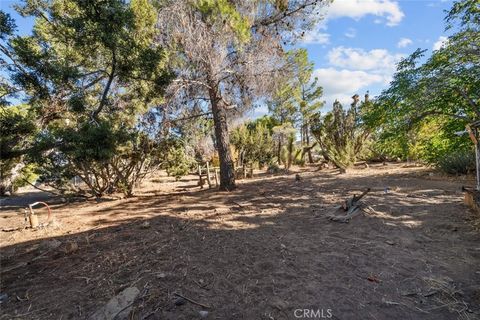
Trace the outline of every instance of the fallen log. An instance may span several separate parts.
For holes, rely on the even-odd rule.
[[[335,209],[334,212],[328,215],[328,219],[332,221],[339,222],[348,223],[352,218],[360,213],[361,205],[360,200],[372,189],[368,188],[363,192],[359,196],[355,195],[351,198],[345,200],[343,204]],[[343,215],[334,214],[337,212],[342,210],[347,213]]]
[[[358,161],[360,162],[356,162],[355,161],[354,166],[362,166],[366,169],[370,168],[369,167],[368,163],[365,161]]]

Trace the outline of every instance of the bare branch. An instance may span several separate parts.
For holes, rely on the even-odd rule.
[[[115,77],[116,67],[116,55],[114,50],[112,50],[112,65],[108,80],[108,81],[103,92],[101,100],[99,106],[92,114],[92,118],[96,120],[98,116],[98,115],[103,109],[107,101],[107,97],[112,83]]]

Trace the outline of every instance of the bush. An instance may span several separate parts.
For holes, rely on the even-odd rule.
[[[194,158],[189,155],[186,150],[186,147],[182,141],[178,139],[171,138],[165,140],[160,147],[163,152],[164,161],[161,167],[166,170],[167,174],[174,177],[177,181],[183,176],[187,175],[193,166],[195,162]]]
[[[311,121],[311,132],[316,139],[324,155],[339,168],[343,170],[351,166],[364,155],[365,146],[365,142],[370,134],[370,130],[363,125],[359,113],[357,95],[354,95],[354,101],[349,109],[344,109],[338,100],[334,102],[332,111],[323,116],[319,113],[314,116]]]
[[[13,181],[13,191],[15,192],[21,187],[27,186],[29,183],[32,184],[38,179],[38,175],[35,172],[35,167],[33,164],[29,164],[27,165],[21,169],[19,177]]]
[[[37,172],[45,184],[63,193],[90,194],[97,197],[116,192],[121,192],[128,196],[132,196],[134,186],[139,184],[146,176],[157,169],[164,157],[164,153],[156,141],[150,138],[147,134],[132,126],[118,126],[112,121],[100,120],[95,126],[87,122],[78,124],[78,126],[52,126],[37,137],[35,147],[30,156],[37,166]],[[82,185],[76,185],[71,181],[75,177],[79,177],[84,183],[87,188],[84,190]]]
[[[280,168],[277,163],[273,163],[268,166],[267,171],[270,174],[276,174],[280,172]]]
[[[437,163],[437,167],[444,172],[450,174],[466,174],[475,171],[475,153],[471,151],[462,151],[448,154],[443,156],[439,159]]]

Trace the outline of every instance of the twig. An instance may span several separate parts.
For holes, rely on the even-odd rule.
[[[232,201],[232,203],[233,203],[239,207],[240,209],[244,211],[245,210],[243,206],[237,202],[236,201]]]
[[[11,232],[18,231],[24,229],[24,227],[19,227],[15,228],[7,229],[2,229],[2,232]]]
[[[190,302],[197,305],[207,309],[210,309],[211,307],[207,305],[203,304],[189,298],[182,295],[178,293],[173,293],[173,294]]]
[[[117,312],[112,318],[113,320],[116,319],[117,316],[122,312],[132,306],[135,301],[132,302]]]
[[[444,304],[437,306],[427,309],[427,311],[430,311],[440,309],[444,307],[447,307],[458,304],[460,302],[456,301],[454,302],[452,302]]]
[[[1,316],[1,318],[5,317],[3,316],[10,317],[10,319],[17,318],[25,317],[25,316],[30,314],[33,313],[39,312],[47,309],[46,307],[40,309],[27,312],[27,313],[15,315],[7,315],[5,314]]]
[[[53,191],[44,189],[37,186],[31,183],[26,179],[23,179],[24,182],[28,184],[34,188],[43,192],[49,193],[54,195],[57,196],[62,196],[62,194],[57,193]]]
[[[18,268],[23,267],[34,261],[38,260],[42,258],[47,254],[53,250],[49,250],[32,259],[27,263],[28,262],[22,262],[9,268],[2,268],[0,271],[0,273],[5,273],[14,270]]]

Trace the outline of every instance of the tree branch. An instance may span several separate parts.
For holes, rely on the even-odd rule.
[[[204,117],[205,116],[210,115],[213,113],[211,112],[207,112],[203,113],[186,117],[174,119],[175,120],[167,120],[167,122],[174,123],[179,121],[183,121],[200,117]]]
[[[312,0],[314,1],[307,2],[294,9],[287,11],[279,12],[275,15],[266,19],[258,21],[252,25],[252,28],[257,28],[261,26],[267,26],[278,23],[280,21],[310,6],[314,6],[318,4],[320,2],[322,2],[322,0]]]
[[[413,122],[414,122],[418,121],[427,116],[432,115],[442,115],[447,116],[458,119],[463,120],[470,121],[468,122],[472,121],[472,119],[466,116],[445,112],[430,110],[431,111],[426,111],[414,117]]]
[[[201,81],[196,80],[182,79],[176,79],[172,81],[175,82],[181,82],[191,84],[197,84],[205,87],[209,89],[211,89],[211,86]]]
[[[456,89],[464,99],[466,99],[469,104],[473,109],[473,110],[479,119],[480,117],[480,113],[479,106],[467,95],[465,91],[459,88]]]
[[[112,64],[111,71],[109,75],[108,81],[105,88],[103,93],[102,96],[99,107],[92,113],[92,118],[96,120],[97,120],[98,115],[103,109],[106,103],[109,90],[113,81],[115,76],[116,66],[116,55],[114,49],[112,49]]]

